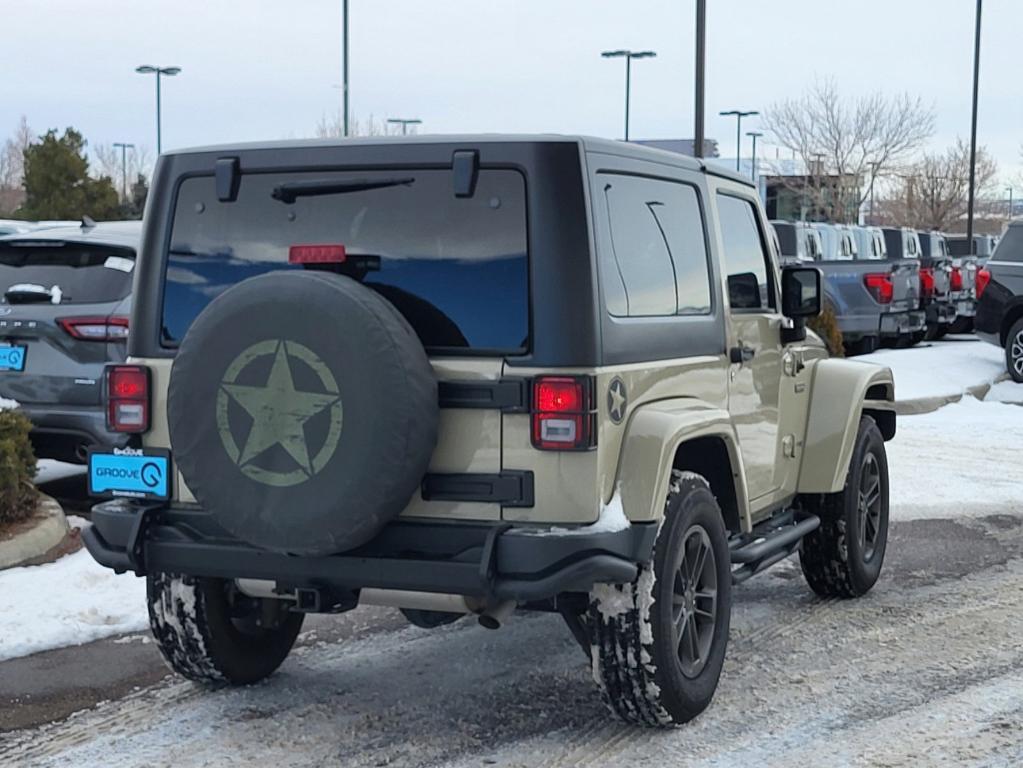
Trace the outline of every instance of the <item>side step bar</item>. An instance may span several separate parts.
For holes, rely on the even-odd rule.
[[[753,534],[757,537],[752,542],[730,550],[731,564],[741,566],[732,571],[733,584],[743,582],[761,571],[794,553],[803,537],[820,526],[820,520],[817,516],[811,515],[797,522],[774,529],[761,535]]]

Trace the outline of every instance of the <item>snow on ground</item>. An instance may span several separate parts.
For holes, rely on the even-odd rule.
[[[992,402],[1011,403],[1023,405],[1023,384],[1015,382],[1011,380],[1005,380],[997,383],[993,385],[984,398],[984,402]]]
[[[999,348],[968,336],[959,336],[952,339],[900,350],[884,350],[855,358],[855,360],[874,363],[890,367],[894,373],[896,398],[900,401],[962,394],[967,388],[991,383],[1005,374],[1004,354]]]
[[[1023,431],[1023,407],[1003,402],[980,401],[970,395],[931,413],[898,417],[896,438],[887,444],[890,479],[891,514],[895,519],[918,517],[970,517],[990,514],[994,506],[1023,513],[1023,464],[1020,460]],[[1023,384],[1013,384],[1017,387],[1023,401]]]
[[[145,581],[130,574],[118,575],[96,563],[88,552],[83,549],[48,564],[0,571],[0,661],[59,647],[78,645],[101,638],[144,629],[148,624],[145,595]]]
[[[37,463],[36,483],[42,484],[85,473],[85,466],[62,462],[50,459],[41,459]]]

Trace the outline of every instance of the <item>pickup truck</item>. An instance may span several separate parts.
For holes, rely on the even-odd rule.
[[[886,260],[883,240],[879,243],[876,228],[867,229],[862,235],[859,227],[818,223],[775,221],[774,226],[779,238],[783,259],[813,260],[824,275],[824,304],[834,312],[843,335],[845,351],[850,356],[872,352],[882,340],[912,344],[912,334],[924,330],[924,316],[918,309],[919,283],[919,264],[911,259],[896,263]],[[868,247],[866,258],[861,258],[861,242]]]
[[[956,318],[956,302],[953,296],[953,288],[960,295],[963,288],[961,267],[957,270],[948,252],[946,241],[941,233],[933,231],[918,231],[921,289],[921,304],[926,313],[927,326],[922,338],[933,340],[945,335]],[[912,238],[906,241],[912,246]]]
[[[957,318],[948,329],[953,333],[968,333],[973,331],[980,291],[979,274],[993,253],[996,240],[992,236],[974,235],[972,247],[965,235],[946,235],[947,250],[953,259],[952,297],[956,304]]]

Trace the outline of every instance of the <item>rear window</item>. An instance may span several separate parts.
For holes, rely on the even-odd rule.
[[[1023,226],[1014,225],[1007,228],[1001,239],[995,249],[992,259],[999,261],[1012,262],[1023,262]]]
[[[529,348],[529,304],[525,180],[514,170],[481,170],[473,197],[455,197],[451,170],[398,170],[242,175],[236,202],[218,202],[213,177],[192,177],[181,182],[175,210],[163,301],[163,344],[175,347],[200,311],[221,292],[244,279],[270,271],[306,268],[287,263],[291,245],[344,245],[346,263],[326,267],[358,280],[384,296],[407,318],[428,350],[515,353]],[[272,196],[281,184],[321,188],[321,194],[300,195],[288,204]]]
[[[0,244],[0,300],[4,303],[50,303],[73,304],[117,302],[130,294],[135,255],[132,249],[40,241],[30,243],[14,242]]]

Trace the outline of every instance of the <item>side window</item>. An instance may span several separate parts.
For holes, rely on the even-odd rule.
[[[710,278],[703,217],[695,188],[683,183],[614,174],[600,174],[598,178],[606,201],[611,239],[611,253],[602,256],[602,272],[608,311],[615,316],[660,316],[709,314],[711,307]]]
[[[763,309],[771,306],[773,298],[768,276],[767,260],[753,205],[749,201],[718,192],[717,201],[724,252],[723,259],[726,272],[731,309]]]

